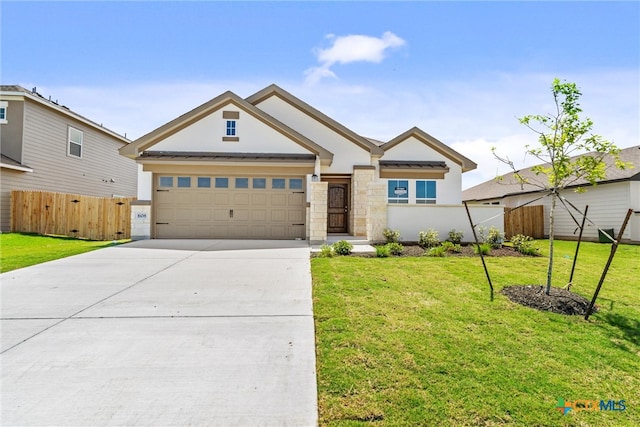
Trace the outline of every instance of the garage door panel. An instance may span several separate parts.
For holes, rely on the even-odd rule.
[[[304,212],[303,212],[291,210],[287,212],[287,220],[292,223],[299,223],[304,222],[304,220],[306,216]]]
[[[175,211],[175,220],[178,221],[191,221],[193,216],[192,212],[193,208],[176,208]]]
[[[212,205],[213,201],[213,194],[209,191],[199,191],[194,193],[193,198],[194,204],[199,205],[209,206]]]
[[[270,203],[271,201],[271,206],[286,206],[287,204],[287,196],[286,194],[278,193],[274,194],[271,194],[271,198]]]
[[[230,216],[230,210],[225,208],[226,209],[214,209],[213,212],[213,219],[216,221],[225,221],[229,220]]]
[[[252,187],[256,184],[249,174],[249,188],[230,188],[202,187],[181,188],[173,187],[154,192],[155,235],[159,238],[237,238],[282,239],[305,238],[306,197],[303,192],[296,192],[282,186],[272,187],[272,179],[266,178],[266,188]],[[191,183],[199,182],[196,177],[191,177]],[[228,179],[229,185],[236,181],[232,178]],[[210,182],[214,184],[216,177],[212,176]],[[177,183],[177,176],[174,176],[174,183]]]
[[[252,194],[251,197],[251,202],[252,206],[256,207],[257,206],[263,206],[267,205],[267,195],[265,194]]]
[[[211,209],[197,208],[194,211],[194,219],[197,221],[211,221],[213,218],[213,212]]]
[[[233,198],[233,203],[234,205],[245,206],[250,204],[250,196],[247,192],[243,193],[235,194]]]
[[[215,192],[213,198],[213,203],[214,205],[223,206],[228,206],[230,203],[230,194],[227,192],[217,192],[220,190],[216,190],[216,194]]]
[[[265,209],[252,209],[251,212],[251,220],[254,221],[261,221],[263,222],[267,220],[267,210]]]

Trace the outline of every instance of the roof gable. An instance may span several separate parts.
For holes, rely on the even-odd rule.
[[[542,191],[543,187],[548,186],[546,175],[542,174],[537,174],[531,169],[534,167],[528,167],[517,172],[528,182],[522,184],[518,182],[514,172],[510,172],[497,178],[482,183],[463,191],[463,200],[469,201],[474,200],[480,200],[499,199],[508,196]],[[604,157],[606,168],[607,177],[598,184],[602,184],[610,182],[629,181],[640,181],[640,146],[634,146],[628,148],[622,149],[619,154],[621,161],[631,163],[635,168],[620,169],[615,166],[613,158],[609,156]],[[583,179],[575,182],[568,188],[588,185],[590,184]]]
[[[131,158],[137,158],[139,154],[195,123],[227,106],[232,105],[262,122],[319,157],[324,162],[332,162],[333,154],[296,131],[287,126],[268,114],[242,99],[231,91],[227,91],[205,103],[171,121],[134,141],[129,145],[120,150],[121,154]]]
[[[273,84],[246,98],[246,101],[255,106],[268,99],[275,96],[317,121],[361,148],[367,151],[373,155],[382,156],[383,152],[379,147],[346,127],[303,101],[276,85]]]
[[[381,146],[382,149],[386,152],[404,142],[412,137],[416,139],[452,161],[460,166],[463,173],[477,168],[477,164],[469,159],[435,138],[423,131],[417,127],[413,127]]]

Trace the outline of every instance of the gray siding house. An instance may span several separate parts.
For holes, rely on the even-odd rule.
[[[130,142],[126,138],[54,102],[43,97],[34,90],[30,91],[22,87],[1,85],[0,90],[0,143],[1,151],[0,174],[0,231],[10,231],[10,190],[36,190],[77,194],[100,197],[128,196],[135,197],[137,193],[137,165],[134,161],[119,155],[118,150]]]
[[[610,157],[605,158],[607,177],[593,186],[584,181],[577,181],[560,194],[582,211],[588,205],[588,217],[593,223],[587,223],[583,235],[583,239],[595,241],[599,239],[598,229],[613,229],[617,236],[628,209],[632,209],[633,213],[623,236],[623,241],[629,243],[640,243],[640,146],[634,146],[620,150],[620,160],[632,164],[632,168],[620,169],[615,167],[614,160]],[[517,182],[512,172],[504,175],[501,180],[491,180],[465,190],[462,195],[464,201],[471,203],[516,207],[528,203],[532,205],[543,205],[545,214],[545,235],[548,235],[551,198],[544,196],[540,189],[546,179],[545,175],[536,175],[529,167],[519,172],[529,182],[522,185]],[[575,239],[578,235],[578,228],[571,216],[564,208],[562,204],[558,203],[555,224],[556,238]],[[574,190],[580,187],[587,191],[579,193]],[[572,211],[573,215],[581,221],[581,216]]]

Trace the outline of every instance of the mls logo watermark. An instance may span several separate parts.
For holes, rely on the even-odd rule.
[[[627,408],[624,400],[585,400],[565,401],[564,399],[560,398],[555,409],[561,411],[565,415],[571,411],[579,412],[582,411],[625,411]]]

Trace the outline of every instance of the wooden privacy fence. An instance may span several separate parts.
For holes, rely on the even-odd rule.
[[[131,219],[130,214],[130,202],[136,198],[103,198],[71,194],[37,191],[12,190],[11,195],[11,230],[15,232],[29,232],[41,234],[50,234],[98,240],[113,240],[130,238]]]
[[[504,224],[505,238],[509,239],[512,235],[521,234],[538,239],[544,238],[544,205],[537,205],[535,206],[526,206],[518,208],[505,208],[504,213]]]

